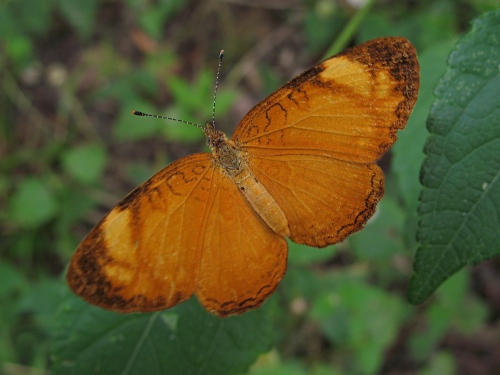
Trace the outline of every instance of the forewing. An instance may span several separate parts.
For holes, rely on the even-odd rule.
[[[79,246],[71,261],[67,274],[67,281],[73,291],[92,303],[108,309],[123,312],[159,310],[173,306],[188,298],[194,293],[200,269],[201,253],[200,233],[204,227],[206,219],[206,208],[214,169],[213,158],[209,153],[190,155],[172,163],[133,191],[124,199],[97,224]]]
[[[258,307],[273,292],[284,275],[286,270],[288,248],[284,237],[272,231],[258,216],[246,201],[232,180],[219,168],[215,168],[213,179],[213,188],[206,227],[204,234],[202,261],[196,292],[197,297],[207,310],[221,316],[240,313],[252,308]]]
[[[303,154],[328,156],[341,160],[366,163],[378,160],[396,140],[396,131],[404,127],[417,98],[419,83],[419,68],[414,47],[404,38],[391,37],[376,39],[353,48],[324,61],[300,75],[253,108],[239,124],[233,136],[234,142],[255,155],[262,153],[269,155]]]

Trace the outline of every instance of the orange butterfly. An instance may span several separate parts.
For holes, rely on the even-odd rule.
[[[376,162],[396,140],[397,131],[404,128],[417,98],[419,83],[419,69],[415,48],[405,38],[387,37],[373,40],[338,54],[307,70],[254,107],[238,125],[231,140],[209,122],[203,129],[212,152],[190,155],[172,163],[130,193],[97,224],[79,246],[68,269],[67,280],[73,291],[95,305],[120,312],[151,311],[169,308],[189,298],[195,293],[205,309],[220,316],[240,313],[259,306],[273,293],[286,271],[288,250],[286,236],[298,243],[320,248],[341,241],[362,227],[372,215],[384,189],[384,175]]]

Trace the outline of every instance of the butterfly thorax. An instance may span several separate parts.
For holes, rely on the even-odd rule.
[[[231,140],[229,140],[223,132],[215,129],[215,128],[211,123],[207,123],[205,128],[203,129],[207,138],[207,142],[217,162],[229,175],[233,176],[239,172],[242,168],[241,161],[241,152]]]

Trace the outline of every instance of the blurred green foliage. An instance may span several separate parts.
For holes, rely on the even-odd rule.
[[[377,374],[406,369],[416,374],[456,374],[457,357],[441,344],[449,331],[472,336],[484,328],[492,311],[471,288],[470,273],[463,270],[446,281],[428,304],[417,308],[406,302],[406,287],[411,276],[420,186],[418,179],[427,133],[424,126],[433,99],[433,90],[446,68],[446,59],[458,38],[469,29],[471,19],[498,6],[494,0],[368,2],[369,10],[330,0],[298,1],[287,7],[271,1],[253,14],[254,7],[212,1],[127,0],[110,2],[62,0],[19,0],[0,3],[0,55],[2,92],[0,106],[0,374],[40,374],[45,368],[61,374],[90,374],[98,368],[108,373],[243,373],[250,366],[250,374]],[[330,47],[338,49],[383,35],[401,35],[409,38],[418,48],[422,75],[420,98],[410,122],[393,149],[392,167],[387,172],[386,196],[365,229],[333,248],[313,249],[290,243],[289,269],[276,294],[258,311],[220,321],[202,310],[194,300],[166,312],[120,316],[85,304],[68,291],[61,276],[74,249],[93,224],[131,188],[177,157],[203,148],[204,136],[197,128],[183,124],[130,116],[132,109],[199,123],[211,120],[214,77],[218,48],[230,51],[222,71],[241,61],[239,77],[248,75],[260,84],[242,89],[222,78],[217,99],[216,122],[224,129],[224,117],[234,118],[231,107],[247,100],[244,91],[270,92],[292,76],[271,68],[286,57],[271,52],[296,48],[285,42],[303,39],[302,64],[311,65]],[[248,69],[248,60],[257,66]],[[239,76],[232,70],[227,76]]]

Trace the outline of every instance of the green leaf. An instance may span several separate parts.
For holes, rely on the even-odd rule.
[[[310,375],[314,373],[305,369],[301,363],[297,362],[293,362],[291,363],[272,363],[270,364],[266,363],[250,370],[248,374],[251,375]],[[328,374],[332,375],[331,368]]]
[[[85,215],[99,203],[91,197],[86,189],[76,189],[72,186],[65,186],[59,193],[60,209],[54,227],[54,240],[50,247],[54,249],[61,255],[67,256],[69,258],[78,244],[80,238],[76,238],[74,231],[75,223],[82,221]]]
[[[291,241],[288,241],[289,249],[289,259],[288,257],[289,264],[302,265],[311,265],[317,263],[323,262],[333,258],[337,252],[338,246],[329,246],[325,248],[316,248],[308,246],[295,243]]]
[[[66,19],[73,27],[81,39],[88,39],[91,35],[94,29],[95,17],[99,3],[97,0],[76,1],[70,0],[58,0],[58,6],[60,11]]]
[[[485,322],[488,315],[486,306],[471,294],[469,292],[469,284],[470,286],[469,274],[464,270],[455,274],[444,282],[436,294],[432,304],[427,304],[425,312],[425,324],[421,324],[411,335],[408,345],[414,359],[421,362],[429,358],[436,350],[442,341],[445,334],[451,329],[456,332],[462,332],[467,333],[481,328]]]
[[[212,120],[212,105],[214,85],[214,73],[206,69],[200,71],[195,83],[190,83],[183,79],[173,76],[169,77],[166,83],[174,98],[174,104],[167,109],[166,116],[199,124]],[[186,143],[193,143],[205,139],[204,134],[197,127],[183,123],[170,121],[167,125],[162,128],[162,132],[168,140],[180,141]],[[216,120],[225,114],[231,106],[235,98],[234,92],[222,89],[219,89],[217,96],[216,109]]]
[[[24,276],[22,272],[17,268],[8,263],[0,262],[0,300],[5,300],[10,294],[14,295],[20,291],[21,289],[25,289],[27,285],[27,281]]]
[[[438,294],[439,303],[430,306],[441,308],[445,317],[447,329],[451,324],[455,331],[460,331],[466,333],[472,332],[481,328],[486,321],[488,314],[487,308],[484,303],[473,294],[469,293],[469,287],[471,283],[469,273],[464,270],[458,272],[444,282],[441,287]],[[460,311],[460,314],[456,314],[456,311]]]
[[[37,33],[38,38],[48,32],[52,18],[52,11],[53,5],[52,1],[38,1],[34,2],[29,0],[18,0],[11,2],[3,2],[1,12],[6,14],[6,20],[9,25],[12,21],[17,27],[15,28],[19,31],[28,31]]]
[[[431,134],[425,150],[427,156],[421,172],[421,180],[424,187],[420,200],[419,214],[421,218],[418,233],[419,247],[414,265],[415,273],[409,286],[409,298],[412,303],[421,303],[447,278],[467,264],[475,264],[500,253],[500,76],[500,11],[488,13],[474,21],[472,31],[463,37],[449,58],[447,71],[436,90],[437,99],[431,111],[428,121],[428,129]]]
[[[169,77],[166,84],[173,96],[174,102],[181,112],[185,112],[185,117],[180,118],[197,123],[202,123],[205,121],[211,121],[212,117],[212,106],[215,78],[215,73],[207,69],[202,69],[196,79],[194,83],[185,80],[174,76]],[[222,87],[220,87],[217,93],[216,111],[219,116],[224,114],[233,105],[235,98],[235,93]]]
[[[352,362],[355,367],[353,373],[360,374],[371,374],[378,373],[383,360],[383,353],[394,341],[401,326],[408,315],[409,310],[400,298],[368,285],[359,281],[348,281],[340,285],[323,298],[315,301],[312,311],[312,316],[317,319],[325,335],[341,348],[351,351],[354,358]]]
[[[171,76],[166,83],[174,98],[175,102],[179,105],[186,111],[196,112],[199,111],[207,114],[211,114],[212,108],[211,102],[212,104],[214,73],[206,69],[200,71],[195,83],[191,83],[175,76]]]
[[[16,62],[16,66],[20,68],[25,66],[32,61],[32,57],[34,48],[33,41],[32,39],[23,35],[16,35],[9,38],[9,43],[5,44],[5,48],[10,59]]]
[[[111,98],[118,100],[126,113],[129,114],[132,109],[139,110],[144,113],[146,111],[136,106],[141,103],[139,93],[152,97],[157,97],[159,94],[159,86],[154,75],[140,68],[133,69],[126,61],[120,60],[121,57],[114,54],[113,51],[109,52],[104,48],[96,50],[96,56],[92,56],[90,63],[96,64],[95,60],[100,57],[102,61],[99,66],[101,75],[104,77],[110,76],[113,80],[107,85],[97,90],[93,97],[94,101],[100,101]]]
[[[367,261],[381,261],[387,264],[393,256],[401,252],[404,247],[402,241],[400,234],[403,221],[403,214],[400,207],[396,203],[390,196],[385,196],[378,205],[375,215],[370,219],[364,229],[350,236],[348,240],[354,252],[359,259]]]
[[[128,111],[122,111],[113,129],[113,136],[118,140],[138,140],[148,138],[157,134],[160,130],[162,126],[165,126],[165,120],[135,116]],[[138,110],[145,113],[151,113],[156,114],[157,112],[154,107],[144,102],[137,101],[135,105]]]
[[[316,53],[327,46],[332,40],[332,36],[337,35],[341,28],[345,20],[345,15],[335,2],[324,1],[322,2],[318,2],[317,6],[307,11],[304,22],[304,29],[307,40],[306,46],[307,45],[312,54]]]
[[[268,312],[264,307],[238,316],[221,319],[206,312],[194,298],[172,309],[148,314],[117,314],[89,305],[73,295],[69,295],[62,306],[59,318],[60,324],[55,333],[54,344],[54,374],[112,374],[125,373],[130,375],[137,374],[227,374],[244,372],[255,360],[259,354],[269,350],[272,343],[272,327],[268,318]]]
[[[155,1],[154,3],[150,3],[145,10],[147,2],[142,2],[142,4],[133,0],[128,0],[129,5],[136,8],[136,12],[139,18],[139,22],[142,28],[155,38],[161,39],[164,25],[169,19],[177,14],[182,9],[188,5],[184,0],[165,0]]]
[[[75,148],[68,150],[63,156],[63,167],[68,174],[72,176],[78,181],[87,184],[92,184],[99,181],[106,165],[107,157],[106,151],[104,147],[98,144],[88,144],[86,145],[81,145]]]
[[[439,352],[432,358],[429,364],[426,369],[425,369],[417,374],[422,375],[450,375],[457,374],[458,370],[456,365],[454,356],[450,353],[446,352]]]
[[[187,143],[195,143],[205,139],[205,135],[201,129],[195,126],[188,124],[176,121],[163,120],[163,125],[160,130],[166,140]],[[201,122],[192,119],[192,118],[187,111],[186,113],[180,105],[174,105],[167,108],[167,109],[164,113],[169,117],[201,124]]]
[[[154,174],[159,172],[163,168],[167,166],[170,162],[166,161],[162,163],[160,168],[155,168],[159,162],[155,163],[139,161],[138,162],[132,163],[126,166],[126,174],[129,180],[137,185],[138,185],[151,178]]]
[[[64,290],[60,281],[56,279],[46,278],[41,278],[26,291],[18,303],[17,309],[18,315],[25,314],[33,314],[32,318],[37,322],[40,329],[44,329],[49,333],[52,328],[56,326],[57,319],[55,315],[57,308],[62,300],[62,293]]]
[[[430,45],[438,41],[446,41],[455,36],[455,31],[458,27],[457,10],[457,4],[450,1],[435,1],[429,3],[427,7],[420,9],[416,14],[412,14],[408,21],[413,21],[418,31],[413,33],[418,35],[418,40],[421,45]],[[472,14],[469,18],[473,18]]]
[[[51,191],[40,181],[34,178],[27,178],[20,184],[18,188],[11,197],[9,211],[11,219],[21,225],[28,227],[37,227],[44,223],[53,217],[56,211],[57,206],[56,201]]]

